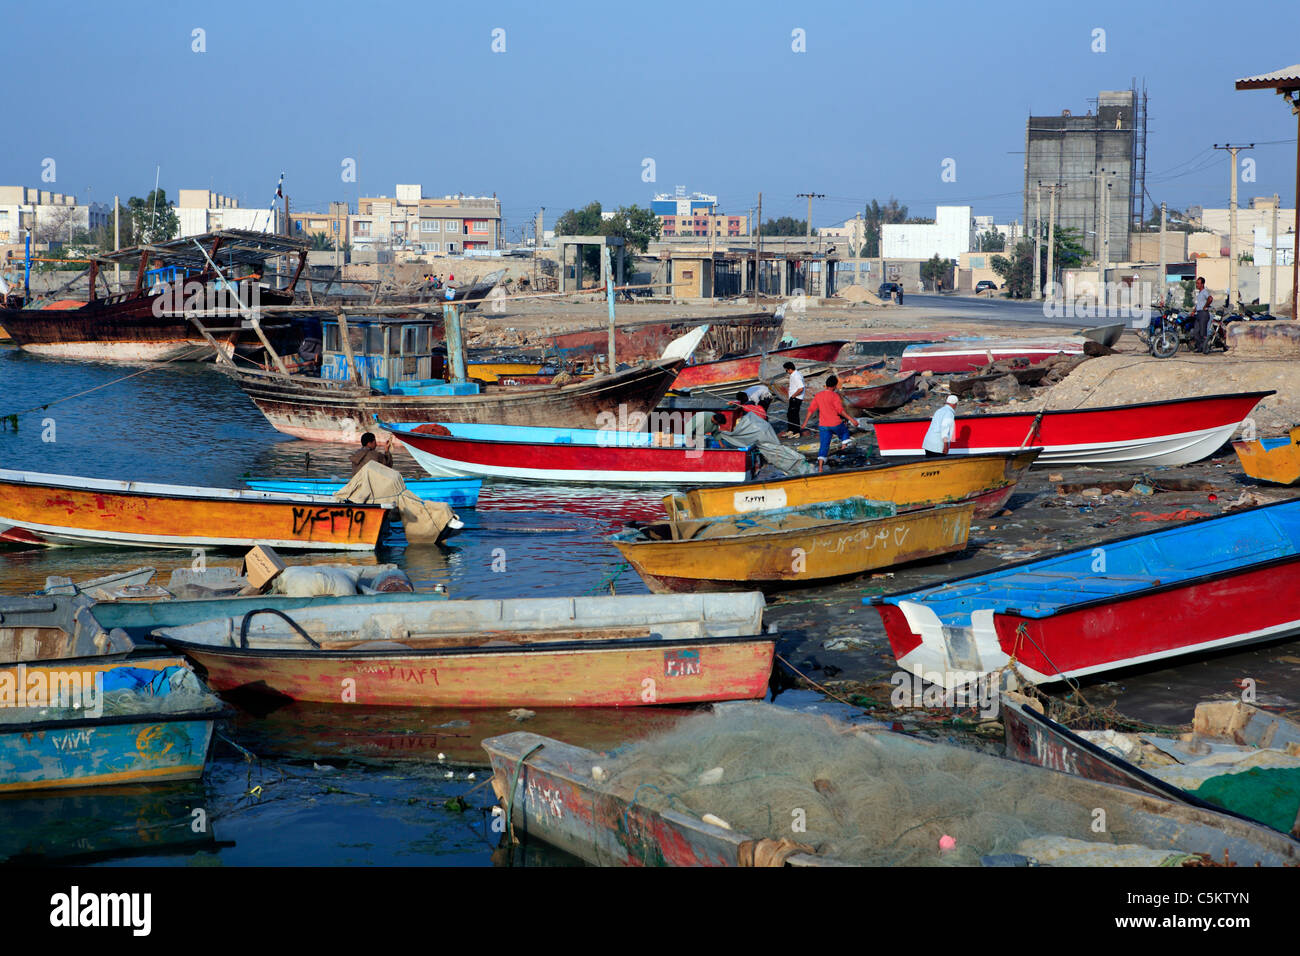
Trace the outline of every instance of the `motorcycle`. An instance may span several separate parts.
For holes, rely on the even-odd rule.
[[[1138,331],[1138,337],[1148,348],[1150,354],[1157,358],[1169,358],[1176,354],[1180,348],[1185,346],[1191,351],[1196,351],[1195,315],[1172,309],[1163,309],[1155,312],[1145,333]],[[1235,317],[1226,318],[1221,313],[1212,313],[1207,331],[1209,342],[1207,351],[1217,349],[1227,352],[1226,324]]]

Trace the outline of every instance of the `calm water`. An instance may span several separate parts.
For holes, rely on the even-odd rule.
[[[605,749],[679,718],[684,711],[543,712],[523,725],[496,711],[364,711],[296,706],[271,715],[241,717],[223,727],[206,777],[195,785],[0,800],[0,860],[22,854],[118,864],[425,864],[486,865],[503,862],[499,835],[485,830],[485,814],[494,800],[483,769],[482,738],[519,729],[563,737],[577,744]],[[17,429],[0,430],[0,467],[48,473],[230,487],[251,476],[347,475],[349,447],[288,440],[270,426],[234,383],[210,365],[124,366],[54,361],[0,348],[0,416],[21,412]],[[455,598],[606,594],[611,579],[620,594],[648,593],[638,577],[601,538],[626,522],[662,514],[658,492],[486,485],[479,508],[462,513],[468,528],[448,546],[386,546],[373,557],[289,556],[290,564],[337,561],[397,563],[423,589],[442,583]],[[55,574],[80,579],[146,565],[156,567],[164,585],[171,569],[190,564],[189,553],[81,547],[77,549],[0,549],[0,594],[29,593]],[[535,848],[514,863],[568,861]],[[412,478],[423,474],[406,453],[398,453],[398,469]],[[465,794],[469,810],[448,809],[444,802]],[[237,553],[210,557],[210,564],[239,563]],[[59,400],[101,385],[108,386],[63,402]]]

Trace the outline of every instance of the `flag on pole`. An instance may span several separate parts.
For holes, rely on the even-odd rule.
[[[264,231],[271,232],[275,214],[275,210],[277,203],[283,196],[282,187],[285,173],[281,172],[275,193],[270,204],[268,212],[268,221]]]

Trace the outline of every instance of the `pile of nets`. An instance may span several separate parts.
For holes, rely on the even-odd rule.
[[[1103,858],[1109,850],[1121,864],[1153,840],[1114,806],[1104,832],[1093,832],[1093,808],[1066,798],[1072,778],[955,747],[935,747],[894,734],[874,733],[769,705],[735,704],[686,720],[670,733],[622,748],[601,770],[612,788],[633,795],[634,804],[657,810],[675,810],[712,823],[716,817],[734,830],[754,838],[795,841],[830,859],[867,865],[910,866],[978,865],[1000,855],[1033,856],[1078,840],[1095,846]],[[1143,859],[1185,859],[1176,847],[1162,846]]]

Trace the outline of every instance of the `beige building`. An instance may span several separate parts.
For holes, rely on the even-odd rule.
[[[385,247],[421,255],[455,255],[503,248],[500,203],[495,197],[447,196],[438,198],[424,197],[419,184],[398,184],[394,196],[365,197],[359,198],[357,214],[349,216],[349,241],[356,247]]]
[[[179,235],[183,237],[200,235],[223,229],[239,229],[260,232],[279,232],[282,227],[282,217],[280,208],[265,207],[260,209],[242,208],[237,199],[205,189],[179,189],[175,210],[179,224]]]
[[[1185,262],[1188,257],[1188,234],[1180,231],[1171,231],[1167,229],[1164,235],[1163,246],[1163,258],[1161,254],[1161,237],[1159,231],[1151,232],[1131,233],[1129,243],[1132,261],[1137,262],[1159,262],[1162,258],[1166,263]]]
[[[1273,229],[1274,215],[1274,203],[1271,197],[1253,197],[1247,205],[1239,205],[1237,212],[1235,254],[1253,253],[1255,229],[1262,229],[1267,231]],[[1230,210],[1226,208],[1202,209],[1201,225],[1204,230],[1224,237],[1224,247],[1230,231]],[[1279,235],[1284,234],[1289,225],[1294,225],[1295,209],[1277,208],[1277,227]]]
[[[0,186],[0,245],[24,243],[28,227],[33,230],[33,241],[42,243],[71,241],[79,234],[112,223],[112,206],[100,203],[78,203],[75,196],[49,190],[19,186]]]

